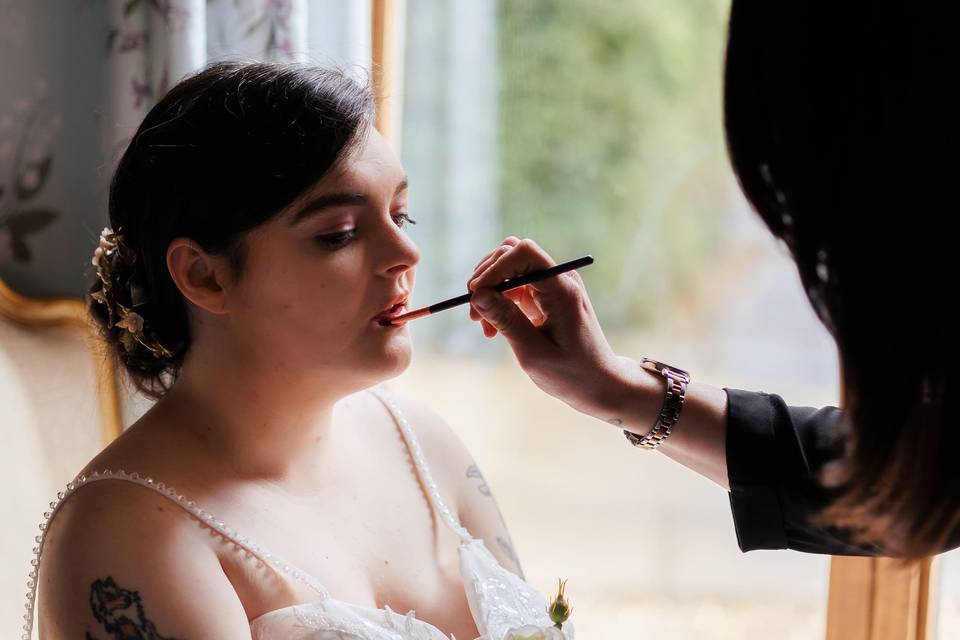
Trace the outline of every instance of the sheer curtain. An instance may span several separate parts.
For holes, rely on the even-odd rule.
[[[223,60],[293,61],[343,67],[364,76],[370,65],[370,3],[329,0],[137,0],[111,0],[106,18],[107,30],[108,126],[103,131],[108,152],[114,155],[119,152],[155,101],[183,76],[199,69],[209,62]]]

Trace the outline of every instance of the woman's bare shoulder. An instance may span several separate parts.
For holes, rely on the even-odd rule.
[[[475,464],[471,455],[466,446],[447,420],[435,410],[419,400],[397,393],[391,393],[390,396],[406,419],[415,436],[420,444],[434,474],[439,475],[438,482],[455,490],[468,481],[470,469]]]
[[[434,409],[420,400],[400,394],[393,394],[393,397],[401,411],[424,446],[437,446],[447,448],[465,448],[447,419]]]
[[[198,481],[199,471],[208,466],[194,447],[180,435],[183,429],[174,429],[172,424],[162,418],[153,418],[148,414],[134,423],[85,465],[77,476],[86,476],[106,472],[124,472],[162,483],[196,499],[203,499],[196,490],[205,483]],[[122,480],[103,483],[122,492],[126,490]],[[133,486],[135,493],[149,492],[150,488]],[[99,490],[110,490],[100,486]],[[162,500],[163,496],[155,496]]]
[[[43,565],[61,575],[64,567],[95,566],[107,559],[120,569],[131,568],[126,565],[145,561],[158,549],[170,558],[197,561],[215,555],[214,547],[199,520],[169,496],[157,491],[161,483],[182,490],[183,476],[177,471],[176,456],[162,450],[167,446],[139,431],[126,431],[89,462],[66,488],[66,495],[47,524],[43,553]]]
[[[81,628],[97,638],[123,616],[140,615],[138,624],[153,625],[163,637],[241,637],[249,631],[242,605],[220,565],[214,539],[209,530],[176,503],[146,487],[124,480],[114,478],[89,480],[69,494],[47,526],[40,566],[40,620],[52,637],[75,636]],[[183,594],[187,591],[204,594],[213,608],[203,610]],[[224,615],[223,623],[208,620],[213,609]],[[114,605],[131,609],[113,612]]]
[[[394,399],[415,433],[440,487],[446,487],[452,498],[451,506],[457,514],[461,524],[468,529],[473,536],[484,540],[488,548],[502,565],[522,576],[522,571],[509,534],[490,485],[470,452],[452,427],[440,414],[421,402],[395,394]]]
[[[171,500],[146,487],[116,476],[99,476],[85,482],[67,495],[48,524],[45,536],[44,557],[52,562],[63,560],[74,562],[82,557],[89,558],[107,551],[117,559],[137,557],[148,546],[184,545],[184,549],[202,546],[207,552],[212,548],[200,533],[200,525],[197,520]]]

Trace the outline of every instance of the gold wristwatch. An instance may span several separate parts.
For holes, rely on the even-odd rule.
[[[666,381],[666,389],[663,404],[653,427],[646,435],[640,436],[631,432],[624,430],[625,436],[633,445],[647,449],[656,449],[671,433],[673,426],[677,423],[684,401],[687,386],[690,381],[689,373],[678,368],[644,357],[641,361],[641,366],[662,375]]]

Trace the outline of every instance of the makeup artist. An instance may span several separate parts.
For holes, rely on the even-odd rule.
[[[489,288],[505,279],[555,263],[535,242],[511,237],[479,264],[471,280],[471,317],[480,322],[487,337],[503,334],[524,370],[540,388],[578,410],[623,430],[641,457],[654,449],[727,488],[741,550],[790,548],[815,553],[920,557],[957,546],[960,515],[960,366],[957,240],[944,226],[956,213],[958,103],[951,88],[957,47],[944,5],[936,4],[733,0],[726,53],[724,115],[730,162],[746,197],[773,234],[789,248],[810,303],[839,346],[842,409],[790,406],[779,395],[710,386],[683,371],[682,363],[664,364],[616,355],[606,341],[579,274],[571,272],[501,295]]]

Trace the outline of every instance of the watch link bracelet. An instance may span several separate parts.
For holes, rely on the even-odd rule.
[[[647,449],[657,449],[670,434],[679,417],[684,402],[687,385],[691,382],[689,373],[678,368],[644,357],[639,364],[647,369],[661,374],[666,379],[666,387],[664,400],[656,421],[651,430],[643,436],[624,430],[626,438],[635,446]]]

